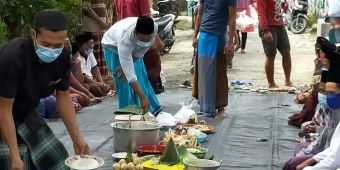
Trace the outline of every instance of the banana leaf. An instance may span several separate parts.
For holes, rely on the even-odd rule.
[[[186,147],[184,146],[180,146],[176,149],[178,149],[178,151],[180,158],[180,159],[183,164],[183,160],[186,159],[198,159],[195,155],[187,151]]]
[[[170,138],[169,142],[168,142],[165,150],[162,154],[159,160],[159,163],[164,165],[168,165],[169,166],[174,165],[180,162],[181,161],[180,158],[178,151],[172,138]]]
[[[140,115],[143,115],[144,114],[143,111],[142,107],[138,105],[130,105],[128,106],[127,106],[123,108],[119,109],[114,112],[115,115],[124,114]]]

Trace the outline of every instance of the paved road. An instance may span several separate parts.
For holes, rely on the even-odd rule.
[[[210,149],[210,154],[214,154],[216,159],[220,159],[224,161],[222,169],[231,170],[269,170],[280,169],[283,163],[292,155],[298,130],[287,125],[287,117],[302,107],[292,103],[294,96],[286,93],[277,93],[261,94],[248,92],[244,93],[230,92],[230,103],[227,109],[228,114],[228,118],[222,121],[204,118],[209,122],[215,125],[216,133],[209,136],[208,142],[203,145]],[[163,70],[167,79],[167,87],[166,92],[158,95],[160,102],[164,107],[164,111],[171,113],[176,113],[180,108],[180,101],[189,101],[191,93],[189,89],[179,88],[179,84],[186,79],[191,79],[191,75],[188,71],[190,64],[192,49],[190,45],[192,31],[189,30],[185,31],[176,30],[177,40],[175,45],[170,53],[162,57],[162,64]],[[114,96],[113,98],[107,98],[100,104],[85,108],[77,115],[79,125],[82,133],[93,149],[95,154],[105,159],[105,164],[101,169],[111,169],[113,148],[113,134],[112,129],[109,125],[105,123],[112,115],[117,106],[117,100]],[[264,54],[257,34],[254,32],[249,34],[248,42],[245,55],[237,52],[234,61],[234,68],[228,71],[229,80],[234,80],[239,79],[252,81],[255,86],[266,86],[266,82],[263,69],[264,61]],[[314,38],[308,34],[294,35],[289,34],[292,48],[292,56],[293,64],[292,77],[293,83],[297,86],[308,84],[313,70],[314,46]],[[71,141],[67,133],[63,124],[60,120],[50,120],[48,123],[67,148],[70,154],[74,154]],[[283,73],[281,65],[280,56],[277,56],[276,69],[276,79],[279,85],[283,85]],[[268,139],[268,142],[260,143],[255,141],[260,137]],[[198,112],[198,106],[193,107]]]

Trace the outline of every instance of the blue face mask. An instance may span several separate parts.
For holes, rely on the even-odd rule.
[[[329,107],[330,108],[334,110],[340,108],[340,93],[336,93],[338,94],[327,94],[327,103]]]
[[[93,53],[94,50],[91,48],[90,48],[86,50],[87,55],[91,55],[89,54]]]
[[[48,47],[45,47],[36,43],[37,44],[36,53],[40,59],[42,61],[46,63],[50,63],[57,59],[60,55],[62,53],[63,47],[61,48],[57,48],[53,49]]]
[[[137,45],[143,48],[149,48],[151,45],[151,41],[149,42],[144,42],[137,40]]]
[[[319,104],[323,106],[328,107],[326,96],[325,94],[319,93],[318,94],[318,98]]]

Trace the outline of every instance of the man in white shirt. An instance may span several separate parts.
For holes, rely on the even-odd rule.
[[[81,63],[81,69],[84,77],[83,82],[81,82],[84,86],[88,87],[91,93],[93,93],[96,97],[105,96],[109,93],[110,89],[110,87],[106,82],[108,78],[102,77],[102,76],[99,69],[97,65],[97,62],[94,56],[93,51],[93,47],[94,45],[92,35],[89,33],[85,33],[77,36],[76,37],[76,41],[78,45]]]
[[[110,70],[115,78],[117,92],[119,100],[119,109],[129,105],[141,105],[145,113],[149,111],[153,114],[157,114],[161,107],[148,79],[146,69],[142,59],[151,46],[155,41],[157,34],[158,27],[150,17],[144,16],[137,17],[132,17],[126,18],[115,23],[104,35],[102,40],[102,44],[104,48],[104,55]]]

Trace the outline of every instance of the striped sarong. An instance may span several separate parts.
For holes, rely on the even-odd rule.
[[[34,117],[35,120],[33,120],[32,126],[25,123],[18,125],[16,129],[17,131],[17,135],[19,151],[21,157],[24,163],[25,170],[66,170],[70,169],[65,165],[65,160],[68,156],[68,152],[63,145],[48,126],[39,116],[36,112],[31,112],[39,117]],[[11,161],[10,152],[8,146],[2,136],[0,139],[0,169],[3,170],[10,169]]]
[[[225,55],[223,52],[226,40],[225,39],[225,35],[221,35],[219,36],[212,34],[204,32],[200,32],[198,42],[198,49],[197,58],[195,63],[194,84],[192,94],[199,102],[200,107],[200,111],[208,116],[214,117],[216,114],[216,109],[224,107],[228,105],[228,92],[227,65]]]
[[[120,109],[130,105],[142,105],[138,96],[134,91],[126,79],[122,79],[116,70],[120,65],[118,53],[116,47],[104,47],[104,55],[108,65],[110,72],[112,72],[115,79],[116,87],[116,91],[118,96],[119,102],[119,107]],[[146,96],[150,103],[149,107],[149,111],[153,114],[161,108],[161,106],[151,85],[148,79],[146,68],[142,58],[134,60],[134,67],[137,78],[138,83],[145,96]]]
[[[340,17],[331,17],[330,20],[330,27],[331,25],[329,32],[329,41],[335,43],[340,43]]]
[[[104,34],[105,33],[99,32],[91,32],[94,44],[93,53],[97,62],[97,65],[100,71],[101,75],[101,76],[105,76],[109,75],[109,70],[107,66],[107,64],[103,55],[103,49],[101,43],[102,38]]]

